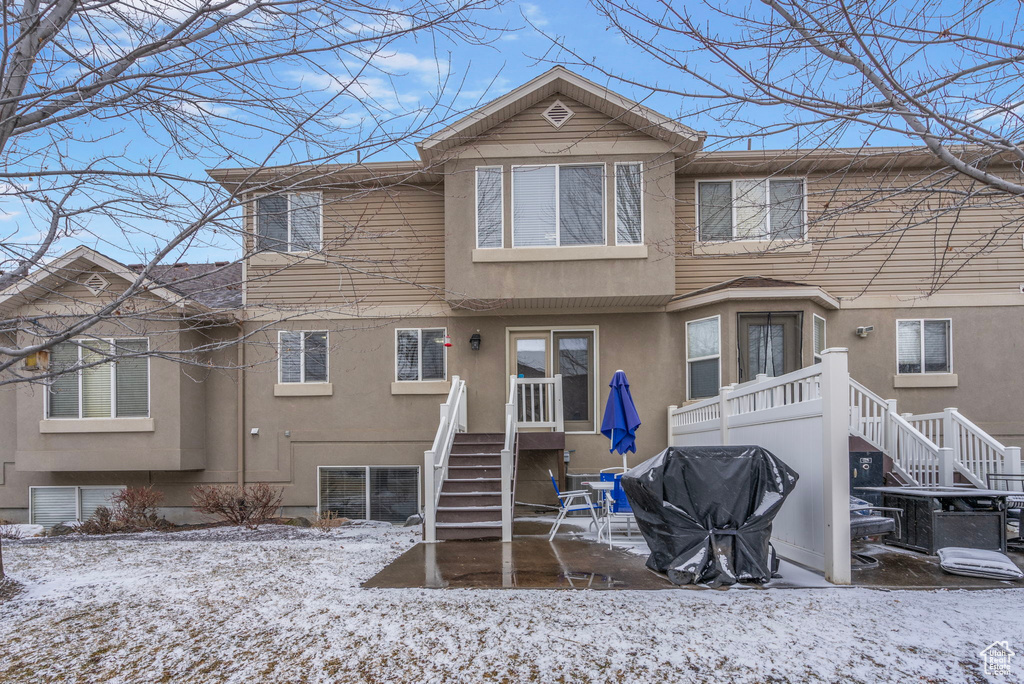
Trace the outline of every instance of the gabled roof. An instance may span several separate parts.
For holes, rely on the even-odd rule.
[[[667,306],[667,311],[677,311],[691,309],[714,303],[733,300],[812,300],[827,309],[835,310],[839,308],[839,301],[823,289],[817,286],[756,275],[739,277],[674,297]]]
[[[560,66],[555,66],[543,74],[502,96],[416,144],[424,163],[439,153],[460,145],[555,93],[560,93],[637,129],[643,131],[652,137],[664,140],[677,147],[679,155],[688,154],[700,149],[706,136],[704,132],[694,130]]]
[[[86,246],[81,245],[42,266],[0,294],[0,307],[8,305],[19,296],[27,301],[43,296],[51,289],[56,288],[80,276],[84,265],[91,264],[129,282],[134,282],[138,277],[138,271],[121,263]],[[201,314],[222,307],[212,303],[203,303],[203,298],[186,291],[190,289],[194,292],[200,289],[209,292],[217,288],[214,283],[208,282],[204,285],[196,285],[197,281],[189,281],[189,288],[184,287],[185,283],[173,284],[163,282],[164,277],[173,266],[158,266],[153,276],[145,279],[140,294],[149,294],[177,306],[186,307]],[[240,282],[241,277],[239,272],[236,282]]]

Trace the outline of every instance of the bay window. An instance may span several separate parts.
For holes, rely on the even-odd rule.
[[[947,319],[915,319],[897,321],[897,362],[899,374],[941,373],[951,373],[951,321]]]
[[[149,357],[137,355],[148,351],[148,339],[109,339],[66,342],[54,346],[51,355],[51,371],[65,371],[50,382],[47,393],[47,417],[53,419],[76,418],[106,418],[149,417]]]
[[[804,181],[800,179],[773,179],[718,180],[697,182],[698,240],[703,241],[762,240],[799,240],[804,238]]]

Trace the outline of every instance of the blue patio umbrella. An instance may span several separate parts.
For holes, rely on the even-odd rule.
[[[629,452],[636,453],[636,430],[642,425],[630,392],[628,379],[622,370],[617,370],[608,386],[611,388],[608,398],[600,432],[610,439],[611,447],[610,452],[617,452],[623,455],[623,468],[627,468],[625,454]]]

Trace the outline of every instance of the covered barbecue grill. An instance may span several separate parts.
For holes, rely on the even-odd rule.
[[[798,474],[772,453],[758,446],[703,446],[699,447],[670,447],[622,476],[622,484],[635,514],[637,524],[652,551],[646,565],[654,571],[665,573],[674,584],[706,583],[716,586],[745,582],[763,583],[769,581],[777,565],[770,543],[772,521],[797,482]]]

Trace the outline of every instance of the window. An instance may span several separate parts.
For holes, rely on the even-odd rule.
[[[756,240],[780,239],[797,240],[804,238],[804,181],[800,179],[746,179],[729,181],[702,181],[697,183],[699,240],[704,241]]]
[[[574,245],[602,245],[606,243],[604,227],[604,164],[579,165],[514,166],[512,170],[513,188],[513,247],[569,246]]]
[[[503,171],[501,167],[476,167],[476,188],[477,192],[476,205],[477,243],[477,248],[503,248]]]
[[[688,399],[696,399],[716,396],[721,388],[720,375],[720,316],[715,316],[686,323],[686,342],[688,386]]]
[[[446,333],[444,328],[430,329],[396,329],[396,381],[434,381],[446,379],[446,349],[444,345]]]
[[[642,166],[639,162],[615,163],[616,245],[643,244],[642,211],[643,182],[642,175]]]
[[[951,373],[951,321],[947,319],[921,319],[917,320],[897,320],[897,350],[899,374],[928,373]]]
[[[112,507],[112,497],[123,489],[123,486],[34,486],[29,488],[30,514],[30,523],[41,525],[48,529],[60,523],[85,520],[93,516],[99,506]]]
[[[279,383],[323,383],[328,381],[328,333],[324,331],[279,331]]]
[[[302,192],[260,197],[256,200],[257,218],[257,251],[299,252],[319,251],[321,244],[321,192]]]
[[[105,339],[61,343],[52,348],[51,367],[56,370],[70,370],[51,381],[47,394],[47,418],[102,418],[149,417],[149,362],[147,356],[134,356],[148,351],[148,339]],[[115,361],[103,360],[115,356]]]
[[[821,353],[826,347],[826,322],[824,318],[814,314],[812,319],[813,323],[813,363],[821,363]]]
[[[409,516],[419,513],[419,467],[365,466],[343,467],[322,467],[318,468],[319,486],[319,513],[329,512],[351,519],[369,519],[397,523],[405,522]]]

